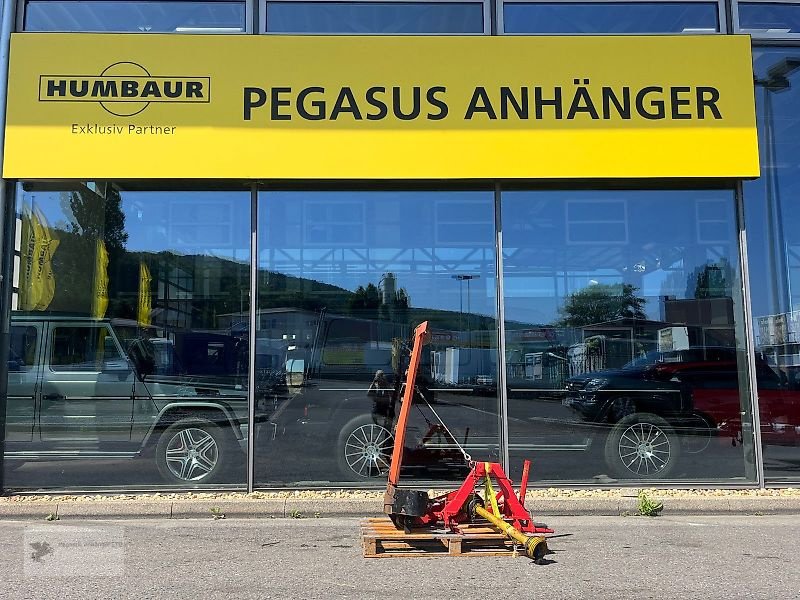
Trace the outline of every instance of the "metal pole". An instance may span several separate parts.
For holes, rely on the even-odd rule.
[[[459,319],[459,327],[463,332],[463,279],[457,276],[459,283],[460,310],[459,313],[460,318]]]
[[[7,399],[8,360],[10,340],[10,303],[12,287],[12,270],[14,250],[14,232],[16,222],[13,189],[5,180],[0,179],[0,255],[2,259],[0,266],[0,494],[5,487],[4,474],[5,432]],[[10,47],[11,34],[14,28],[17,2],[13,0],[2,0],[2,21],[0,25],[0,171],[4,161],[3,153],[6,122],[6,112]]]
[[[778,237],[776,233],[776,221],[780,216],[776,215],[774,183],[773,171],[776,167],[775,163],[772,121],[771,93],[766,83],[761,83],[764,93],[765,150],[765,168],[766,172],[765,189],[765,204],[767,223],[767,233],[768,265],[770,274],[776,274],[778,265],[777,254]],[[784,311],[779,277],[770,275],[770,281],[771,305],[770,312],[776,315]]]
[[[471,304],[471,293],[470,282],[473,277],[472,275],[466,276],[467,284],[467,319],[468,341],[468,346],[472,349],[472,327]]]
[[[258,321],[258,215],[258,187],[255,183],[251,189],[251,214],[250,253],[250,289],[248,352],[248,424],[247,455],[247,492],[252,493],[254,488],[255,446],[256,370],[256,353],[257,349],[256,340]]]
[[[494,190],[495,234],[495,256],[497,280],[496,297],[497,327],[498,342],[497,355],[497,383],[499,407],[498,415],[500,452],[500,461],[503,469],[510,474],[509,439],[508,420],[507,369],[505,352],[506,344],[504,306],[504,292],[503,249],[501,209],[501,185],[497,183]]]

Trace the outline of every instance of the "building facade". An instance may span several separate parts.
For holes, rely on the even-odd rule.
[[[532,459],[531,485],[698,485],[752,487],[800,483],[800,286],[800,211],[792,204],[800,188],[800,2],[751,1],[257,0],[4,0],[2,36],[4,119],[0,411],[4,424],[2,491],[39,490],[380,487],[385,479],[413,328],[427,320],[433,333],[423,357],[405,453],[403,479],[434,487],[459,480],[470,460],[498,460],[518,479],[524,459]]]

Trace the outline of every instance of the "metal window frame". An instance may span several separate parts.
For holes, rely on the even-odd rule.
[[[699,32],[695,35],[719,35],[729,33],[726,16],[725,1],[721,0],[497,0],[495,17],[497,24],[497,35],[528,36],[591,36],[614,35],[653,35],[692,35],[672,32],[654,32],[608,33],[511,33],[505,32],[504,13],[504,5],[509,4],[606,4],[615,3],[648,4],[652,5],[663,4],[686,3],[717,4],[718,31],[703,33]]]
[[[448,203],[453,203],[448,199],[440,199],[436,198],[432,207],[433,240],[436,247],[467,248],[476,248],[472,241],[455,242],[444,239],[444,236],[440,236],[440,226],[475,225],[495,227],[490,220],[481,221],[477,220],[447,220],[443,218],[440,209]],[[477,198],[476,200],[460,202],[461,205],[471,203],[477,206],[483,201]]]
[[[716,203],[723,204],[723,201],[713,200],[707,200],[699,199],[695,201],[695,230],[697,243],[703,245],[708,245],[725,244],[730,243],[725,239],[704,239],[702,236],[701,225],[705,223],[724,223],[729,230],[731,224],[730,220],[701,218],[700,211],[701,204],[709,204]]]
[[[5,437],[7,402],[8,358],[10,350],[10,322],[13,280],[9,276],[13,267],[16,229],[15,200],[15,187],[14,182],[0,178],[0,495],[5,490],[4,472],[5,468]],[[10,44],[11,34],[14,29],[18,4],[9,0],[4,0],[0,9],[0,168],[3,164],[6,123],[6,109],[8,90],[8,79]]]
[[[695,489],[763,489],[770,484],[765,479],[756,381],[755,338],[751,301],[743,187],[740,179],[729,186],[721,185],[713,186],[709,189],[729,191],[733,205],[737,239],[731,242],[737,249],[739,262],[744,322],[744,339],[748,385],[746,392],[750,404],[753,428],[752,437],[755,473],[754,479],[742,482],[727,480],[714,481],[710,478],[699,480],[682,480],[678,479],[656,480],[659,487],[671,489],[689,486]],[[496,231],[497,281],[496,288],[498,311],[498,348],[506,348],[505,308],[503,252],[502,205],[504,193],[517,190],[533,192],[545,191],[549,189],[584,189],[578,186],[569,188],[570,182],[566,181],[562,187],[549,188],[545,185],[496,183]],[[501,438],[501,458],[507,473],[510,468],[510,444],[508,425],[508,390],[506,384],[506,360],[504,351],[498,351],[498,385],[500,392],[499,430]],[[558,485],[592,489],[599,486],[590,482],[548,482],[542,484],[546,486]],[[663,189],[656,185],[651,187],[644,181],[625,189],[636,191]],[[616,487],[635,487],[641,484],[641,480],[619,480]],[[676,189],[688,191],[693,189],[691,180],[681,180]],[[597,190],[609,189],[606,182],[598,181],[588,189]],[[782,487],[798,485],[796,481],[771,482]],[[532,483],[533,488],[543,486]]]
[[[396,0],[399,3],[406,4],[410,3],[427,4],[481,4],[483,8],[483,33],[392,33],[391,36],[470,36],[491,35],[492,26],[491,19],[491,0]],[[353,36],[357,35],[372,36],[387,35],[389,34],[373,33],[357,34],[349,32],[333,33],[283,32],[273,32],[267,31],[267,4],[272,0],[256,0],[258,4],[258,22],[256,31],[260,34],[276,36],[301,35],[311,36],[315,35],[336,36]],[[390,3],[394,0],[273,0],[278,3],[298,2],[307,3],[312,2],[321,4],[330,2],[354,4],[385,3]]]
[[[258,251],[259,209],[258,184],[252,183],[250,187],[250,249],[249,316],[248,357],[247,363],[248,373],[248,389],[247,398],[248,420],[246,465],[247,463],[246,488],[248,493],[252,493],[255,485],[255,481],[256,393],[256,354],[257,350],[256,335],[259,323],[258,312]]]
[[[597,198],[576,199],[568,198],[564,200],[565,220],[565,244],[568,246],[621,246],[630,244],[629,207],[629,199],[624,197],[607,199],[596,197]],[[621,223],[624,228],[624,240],[605,241],[589,241],[574,239],[571,234],[571,225],[575,224],[602,225],[618,224]],[[610,218],[605,219],[577,220],[570,220],[570,207],[577,204],[598,204],[605,203],[609,204],[616,203],[622,205],[624,213],[622,219],[614,219]]]
[[[499,392],[498,427],[500,450],[500,461],[506,473],[510,473],[510,437],[508,423],[508,394],[506,348],[506,333],[504,279],[502,201],[503,192],[501,183],[496,183],[494,189],[495,248],[495,255],[496,283],[495,287],[497,323],[497,387]]]
[[[363,199],[347,198],[332,200],[328,199],[322,201],[309,198],[302,198],[299,202],[301,206],[301,238],[302,248],[315,249],[350,249],[356,247],[364,247],[367,243],[367,207]],[[328,240],[322,241],[309,241],[307,226],[318,224],[327,227],[346,225],[358,226],[360,238],[341,242]],[[335,220],[325,217],[316,222],[312,219],[320,215],[315,208],[315,204],[323,205],[327,208],[333,206],[343,207],[348,205],[360,207],[359,221],[348,221],[348,219]]]
[[[253,33],[254,15],[254,3],[258,0],[234,0],[245,5],[245,30],[237,32],[216,32],[210,31],[205,33],[201,32],[138,32],[145,35],[152,34],[169,35],[244,35]],[[25,31],[24,26],[26,8],[29,0],[16,0],[17,7],[16,16],[15,31],[20,32]],[[55,30],[49,31],[30,32],[33,33],[95,33],[112,34],[119,33],[136,34],[137,32],[129,31],[97,31],[75,30]],[[132,2],[137,1],[142,3],[155,2],[179,2],[204,1],[202,0],[128,0]],[[78,1],[76,0],[64,0],[67,1]]]
[[[749,34],[754,41],[767,40],[780,40],[784,41],[795,40],[800,40],[800,32],[788,33],[781,33],[755,32],[744,30],[740,27],[739,16],[739,4],[775,4],[796,5],[799,12],[800,10],[800,3],[796,0],[730,0],[732,5],[733,33],[738,34]]]
[[[760,406],[757,385],[757,370],[755,360],[755,324],[752,311],[749,272],[749,262],[744,200],[743,184],[740,180],[735,187],[735,215],[738,238],[739,260],[739,271],[741,276],[742,302],[744,313],[744,337],[749,383],[748,395],[750,400],[751,420],[753,429],[752,438],[756,485],[763,490],[765,486],[765,471],[764,467],[760,420]]]
[[[747,245],[745,204],[746,200],[743,182],[738,182],[737,187],[737,225],[739,229],[743,295],[745,318],[748,365],[750,372],[750,378],[754,449],[754,458],[759,488],[795,486],[800,485],[796,479],[787,479],[779,477],[769,480],[765,470],[760,420],[760,402],[756,382],[755,350],[757,346],[755,333],[758,326],[752,312],[749,272],[750,266]],[[751,34],[752,42],[752,50],[768,48],[796,48],[800,51],[800,34],[767,35],[759,36]],[[730,0],[733,4],[734,33],[738,33],[738,0]],[[751,2],[799,4],[797,1],[784,0],[746,0]],[[782,273],[774,273],[774,277],[780,277]],[[788,269],[786,275],[788,281]]]

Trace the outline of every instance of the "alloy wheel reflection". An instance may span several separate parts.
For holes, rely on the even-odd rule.
[[[386,428],[375,424],[361,425],[351,432],[346,441],[344,448],[346,463],[357,476],[366,478],[384,475],[389,471],[393,444],[393,436]]]
[[[180,431],[171,438],[166,448],[166,464],[175,477],[185,481],[197,481],[206,477],[215,469],[219,456],[219,449],[213,436],[204,430],[197,428],[188,428]]]
[[[663,430],[651,423],[637,423],[627,428],[621,435],[618,446],[619,456],[624,466],[633,473],[640,476],[649,476],[664,470],[669,463],[671,456],[671,447],[669,439]]]

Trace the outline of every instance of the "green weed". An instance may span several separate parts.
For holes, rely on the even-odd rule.
[[[663,503],[651,500],[643,489],[639,491],[638,498],[638,514],[642,516],[648,516],[653,517],[658,516],[663,509]]]

